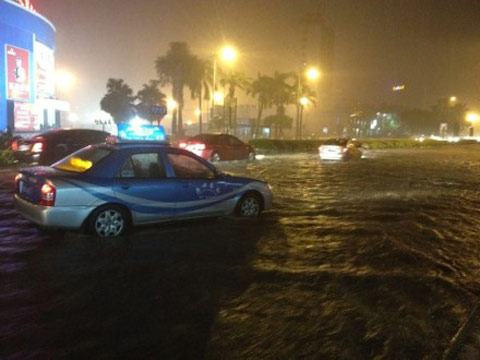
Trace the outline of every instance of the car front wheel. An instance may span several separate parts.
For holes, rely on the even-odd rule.
[[[220,154],[218,152],[214,152],[210,157],[210,162],[218,162],[222,160]]]
[[[118,206],[112,205],[108,205],[96,210],[92,215],[90,221],[90,229],[93,234],[99,237],[104,238],[111,238],[116,237],[122,235],[125,231],[127,227],[128,223],[128,218],[125,210]]]
[[[258,195],[251,193],[244,195],[237,205],[237,214],[242,217],[255,217],[259,216],[262,210],[262,206],[260,197]]]

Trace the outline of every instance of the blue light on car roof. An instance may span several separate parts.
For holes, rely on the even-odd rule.
[[[167,141],[166,132],[162,126],[158,126],[142,124],[143,125],[135,124],[117,124],[118,132],[118,136],[119,140],[124,141],[137,141],[141,140],[146,141],[165,142]]]

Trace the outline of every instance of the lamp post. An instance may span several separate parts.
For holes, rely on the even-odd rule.
[[[297,121],[296,138],[301,140],[302,127],[303,107],[308,104],[308,98],[303,96],[302,82],[302,78],[305,77],[305,79],[312,82],[316,82],[321,76],[320,71],[315,67],[309,67],[305,69],[305,63],[302,69],[299,73],[298,77],[297,102],[298,100]]]
[[[469,132],[469,136],[472,137],[474,136],[474,129],[473,124],[479,120],[480,120],[480,116],[478,113],[470,112],[466,114],[466,120],[470,123]]]
[[[213,54],[213,88],[212,105],[211,122],[215,116],[215,107],[217,100],[221,97],[223,100],[223,95],[219,95],[216,91],[217,73],[217,58],[218,54]],[[237,56],[237,51],[231,46],[226,46],[221,49],[219,53],[221,58],[225,63],[232,64],[236,60]]]

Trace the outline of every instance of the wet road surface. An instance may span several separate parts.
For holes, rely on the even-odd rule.
[[[480,224],[480,146],[471,145],[435,149],[372,151],[364,160],[348,162],[320,162],[314,154],[268,157],[252,163],[226,163],[219,166],[225,171],[264,179],[272,183],[275,196],[275,209],[254,220],[231,218],[197,221],[138,228],[120,240],[102,241],[76,233],[45,234],[16,214],[11,205],[12,179],[8,172],[0,174],[0,359],[83,357],[250,359],[305,358],[334,359],[438,359],[477,301],[479,296],[480,251],[479,234]]]

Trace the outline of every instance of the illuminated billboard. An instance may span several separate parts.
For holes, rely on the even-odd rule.
[[[6,44],[5,46],[6,50],[6,58],[7,74],[6,78],[7,82],[7,98],[13,100],[17,100],[30,101],[31,97],[30,76],[30,71],[29,67],[30,65],[29,52],[30,51]]]
[[[36,114],[34,104],[30,103],[20,102],[14,101],[14,131],[38,131],[40,127],[38,123]]]
[[[34,45],[35,74],[35,85],[37,98],[50,98],[54,96],[55,90],[55,74],[54,51],[45,45],[35,40]]]

